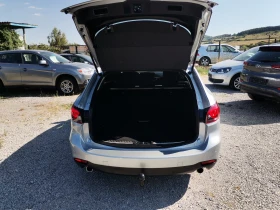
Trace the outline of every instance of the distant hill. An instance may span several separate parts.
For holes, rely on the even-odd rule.
[[[264,27],[251,29],[240,32],[236,34],[225,34],[217,36],[205,36],[203,43],[217,43],[218,40],[221,40],[223,44],[224,43],[231,44],[229,45],[235,46],[239,46],[244,50],[248,49],[252,47],[261,45],[269,43],[280,42],[280,26],[267,26],[269,27]],[[270,35],[270,40],[269,38]]]
[[[280,26],[269,26],[267,27],[256,28],[252,29],[243,31],[238,33],[237,36],[240,36],[249,35],[261,33],[268,32],[276,32],[280,30]]]

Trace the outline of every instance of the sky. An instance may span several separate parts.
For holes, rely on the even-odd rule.
[[[61,9],[71,5],[83,2],[83,0],[25,0],[0,0],[0,22],[4,21],[34,24],[38,25],[38,28],[34,29],[28,29],[26,32],[28,45],[29,44],[47,43],[47,37],[55,26],[65,33],[69,42],[72,43],[84,44],[77,31],[72,20],[71,15],[66,15],[60,12]],[[219,5],[213,9],[213,14],[211,22],[206,35],[214,36],[216,35],[237,33],[244,30],[260,27],[280,25],[280,14],[279,10],[280,6],[280,0],[215,0]]]

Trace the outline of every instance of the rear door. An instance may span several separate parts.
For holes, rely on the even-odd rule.
[[[222,54],[221,52],[222,57],[221,55],[222,60],[226,60],[231,59],[235,57],[239,54],[235,49],[231,47],[226,45],[222,45]]]
[[[219,45],[209,45],[206,51],[207,51],[209,56],[211,60],[211,63],[217,63],[219,59],[218,60],[220,48]]]
[[[49,65],[39,65],[39,61],[44,59],[39,55],[35,53],[31,53],[30,52],[26,53],[22,53],[22,55],[23,63],[21,67],[22,83],[24,85],[30,86],[35,85],[46,85],[48,86],[53,84],[53,74],[54,72],[49,62]]]
[[[5,86],[17,86],[22,84],[20,71],[22,62],[21,55],[21,53],[2,53],[4,54],[0,54],[0,78],[3,82]]]
[[[92,56],[99,67],[100,65],[103,71],[142,71],[171,70],[186,69],[190,63],[192,63],[195,57],[196,51],[200,45],[204,35],[208,27],[212,13],[212,9],[216,4],[213,2],[205,0],[174,0],[164,1],[152,0],[148,1],[144,0],[135,1],[131,0],[107,0],[102,1],[89,1],[76,5],[65,8],[63,12],[72,14],[77,29],[83,39],[86,43]]]

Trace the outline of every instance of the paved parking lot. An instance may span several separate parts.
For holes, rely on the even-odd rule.
[[[76,166],[72,160],[68,139],[70,129],[69,112],[71,104],[77,96],[65,97],[50,97],[36,93],[30,97],[0,98],[0,105],[1,109],[0,134],[1,147],[0,152],[0,209],[132,209],[279,209],[280,203],[280,137],[279,133],[280,123],[280,105],[269,102],[256,103],[248,98],[246,94],[234,91],[227,88],[206,84],[214,94],[221,107],[221,131],[223,143],[219,161],[213,169],[200,174],[154,177],[148,177],[145,187],[141,188],[137,177],[112,175],[99,172],[87,173]]]

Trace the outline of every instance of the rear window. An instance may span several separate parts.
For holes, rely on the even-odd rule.
[[[8,53],[6,54],[0,54],[0,63],[13,63],[18,64],[22,63],[22,61],[21,54],[19,53]]]
[[[257,52],[250,60],[252,61],[265,62],[280,62],[280,52],[272,51],[261,51]]]

